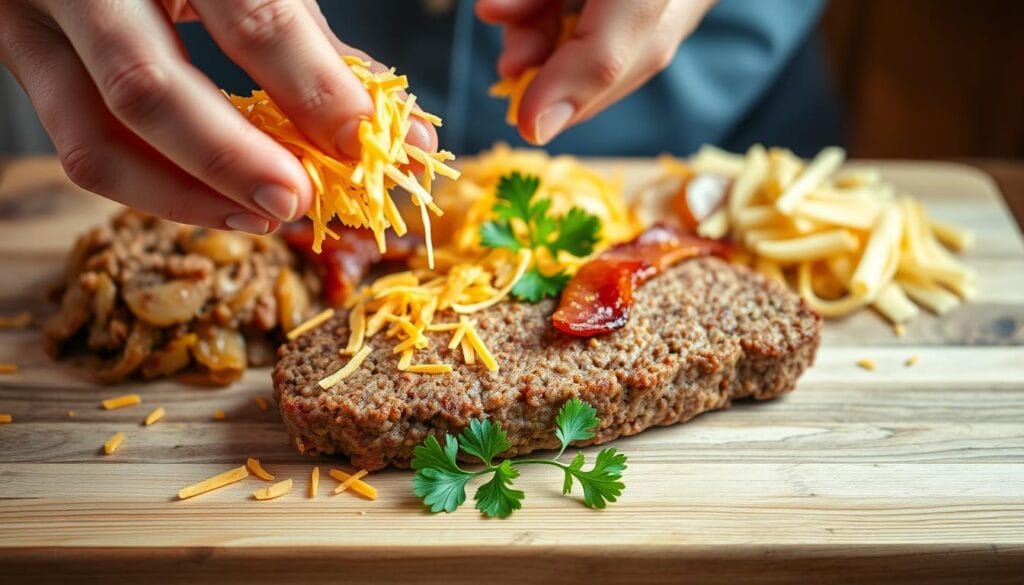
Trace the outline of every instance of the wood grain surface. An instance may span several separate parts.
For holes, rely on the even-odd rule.
[[[969,167],[940,163],[880,163],[887,177],[924,200],[932,214],[975,229],[979,245],[965,257],[980,272],[979,298],[941,319],[925,314],[899,339],[877,315],[867,312],[826,325],[818,361],[788,398],[766,403],[749,403],[615,442],[630,459],[623,499],[601,512],[560,494],[557,470],[528,469],[516,484],[527,493],[523,509],[507,520],[484,520],[469,506],[451,515],[427,515],[412,493],[408,471],[375,472],[369,479],[381,494],[374,503],[349,493],[333,496],[328,468],[346,468],[345,460],[302,456],[290,450],[275,410],[261,411],[253,398],[271,396],[268,369],[249,370],[241,382],[224,389],[198,388],[171,381],[104,387],[94,385],[71,364],[52,362],[42,350],[39,330],[0,330],[0,362],[16,362],[21,371],[0,376],[0,412],[13,413],[14,423],[0,426],[0,582],[219,582],[244,580],[250,583],[351,582],[687,583],[976,582],[1021,583],[1024,575],[1024,243],[991,180]],[[45,296],[75,235],[116,209],[114,205],[69,187],[52,159],[21,159],[4,166],[0,181],[0,315],[30,310],[38,322],[53,310]],[[178,488],[243,463],[247,456],[258,457],[279,479],[294,478],[295,490],[277,501],[255,501],[251,492],[266,485],[256,477],[188,501],[175,501]],[[597,166],[622,169],[631,186],[648,178],[655,167],[646,161],[594,161]],[[140,393],[143,404],[114,411],[101,410],[100,399],[128,392]],[[324,472],[318,498],[306,498],[307,477],[314,463]],[[128,436],[115,455],[102,455],[102,443],[117,430]],[[165,406],[167,418],[149,428],[140,425],[147,412]],[[874,373],[855,366],[860,357],[877,361]],[[211,420],[215,409],[225,410],[226,421]],[[916,367],[903,365],[910,355],[921,356]]]

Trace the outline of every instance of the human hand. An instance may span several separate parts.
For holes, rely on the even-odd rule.
[[[476,13],[485,22],[502,26],[504,34],[504,48],[497,64],[501,78],[516,78],[531,65],[541,67],[524,94],[518,110],[519,130],[524,139],[539,145],[546,144],[570,126],[588,120],[641,86],[671,63],[682,40],[693,31],[716,0],[585,0],[574,34],[564,44],[556,48],[565,2],[561,0],[477,0]]]
[[[278,222],[298,219],[312,203],[312,186],[297,157],[246,121],[211,81],[191,65],[173,26],[173,21],[198,18],[221,48],[261,86],[309,139],[332,156],[358,158],[357,123],[374,110],[369,95],[338,54],[368,56],[342,43],[330,30],[314,0],[145,0],[125,1],[0,0],[0,62],[9,68],[30,97],[70,179],[80,186],[125,204],[180,223],[264,233],[275,228]],[[436,134],[431,126],[416,119],[407,141],[428,150],[436,150]]]

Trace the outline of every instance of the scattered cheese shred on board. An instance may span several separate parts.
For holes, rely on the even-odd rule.
[[[212,415],[212,419],[216,421],[222,421],[226,420],[226,413],[220,409],[216,409]]]
[[[914,354],[909,357],[905,362],[905,367],[911,367],[917,364],[921,356]]]
[[[11,363],[0,363],[0,374],[17,373],[18,369],[17,364]]]
[[[144,423],[145,426],[149,426],[157,422],[162,419],[165,415],[165,410],[162,406],[156,408],[150,413],[145,417]]]
[[[312,498],[316,496],[318,491],[318,487],[320,476],[320,470],[318,466],[314,466],[311,471],[310,475],[308,493],[308,497]]]
[[[255,490],[252,496],[257,500],[268,500],[280,497],[290,492],[293,485],[293,479],[287,479],[271,485],[267,487]]]
[[[119,447],[125,439],[125,432],[117,432],[106,441],[103,446],[104,453],[107,455],[113,454]]]
[[[225,486],[235,482],[243,480],[249,476],[249,472],[245,466],[240,466],[192,485],[187,486],[178,491],[178,495],[179,499],[187,499]]]
[[[139,404],[141,401],[141,397],[137,394],[130,394],[111,398],[102,401],[102,407],[107,410],[111,410],[125,407]]]
[[[260,396],[254,396],[254,400],[258,408],[262,411],[267,411],[269,407],[268,401],[264,398]]]
[[[4,414],[0,414],[0,424],[7,424],[13,422],[13,417],[11,414],[3,413]]]
[[[347,226],[369,228],[374,234],[380,251],[385,251],[385,231],[390,228],[402,236],[406,228],[389,191],[397,186],[404,188],[421,212],[427,237],[427,251],[431,255],[427,210],[440,217],[442,211],[433,201],[430,192],[432,183],[438,175],[456,179],[460,173],[445,163],[455,158],[448,151],[426,152],[405,142],[413,115],[436,126],[441,126],[441,119],[417,109],[415,96],[404,92],[408,87],[407,77],[396,75],[393,69],[376,72],[370,70],[371,64],[356,57],[344,56],[343,60],[368,91],[375,107],[372,116],[359,124],[358,137],[361,144],[361,158],[357,161],[342,160],[325,153],[303,136],[263,90],[254,91],[250,97],[227,95],[232,104],[256,126],[272,137],[299,158],[314,187],[314,204],[307,213],[314,225],[313,251],[320,253],[325,237],[336,237],[327,224],[335,217]],[[424,167],[422,179],[418,180],[406,167],[414,160]]]
[[[68,410],[67,412],[67,416],[70,418],[72,418],[76,416],[76,411],[72,410]]]
[[[329,473],[332,477],[346,486],[345,489],[351,488],[355,492],[369,499],[374,500],[377,498],[377,490],[359,479],[369,473],[365,470],[361,470],[355,474],[350,474],[338,469],[331,469]],[[335,493],[339,493],[343,490],[340,485],[336,488]]]
[[[0,315],[0,329],[9,328],[24,328],[29,326],[32,322],[32,314],[26,311],[12,315]]]
[[[275,476],[266,471],[261,465],[258,459],[248,457],[245,465],[252,474],[266,481],[274,481]]]
[[[855,362],[858,366],[866,370],[872,371],[876,370],[876,365],[875,361],[868,358],[863,358]]]
[[[286,336],[289,340],[293,340],[307,332],[315,328],[329,319],[334,315],[334,309],[328,308],[297,326],[286,334]]]

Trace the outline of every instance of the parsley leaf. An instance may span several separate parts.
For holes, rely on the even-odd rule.
[[[472,421],[456,440],[452,435],[446,435],[443,448],[433,435],[414,449],[412,467],[417,470],[412,482],[414,492],[432,512],[452,512],[465,502],[467,482],[478,476],[490,474],[490,479],[479,486],[475,494],[476,507],[487,517],[504,518],[521,508],[525,493],[513,488],[512,483],[520,474],[518,466],[533,464],[554,465],[564,471],[563,494],[570,494],[574,481],[582,485],[584,505],[593,508],[605,508],[608,502],[615,502],[625,488],[621,480],[627,458],[611,447],[600,451],[591,470],[584,470],[585,456],[581,451],[567,465],[557,460],[572,441],[592,438],[599,421],[596,416],[596,409],[575,397],[564,404],[557,416],[555,433],[562,445],[562,450],[552,459],[506,459],[497,464],[492,463],[494,457],[511,447],[506,432],[490,419]],[[483,461],[484,468],[475,472],[460,468],[456,459],[460,450]]]
[[[499,179],[492,213],[498,218],[482,225],[480,231],[480,243],[486,247],[505,249],[517,252],[524,248],[532,250],[545,247],[556,260],[562,250],[576,257],[584,257],[592,253],[599,238],[601,226],[599,218],[575,206],[562,216],[556,217],[550,214],[552,202],[548,198],[534,199],[540,184],[539,177],[513,172]],[[534,265],[516,284],[510,293],[517,299],[530,302],[536,302],[548,296],[556,297],[570,279],[563,271],[544,276]]]
[[[411,465],[416,471],[413,480],[413,490],[416,495],[422,497],[425,505],[430,507],[431,512],[453,512],[466,500],[465,485],[477,474],[460,469],[456,461],[458,446],[456,440],[449,435],[445,437],[445,447],[442,448],[435,437],[431,435],[426,440],[424,444],[416,447]]]
[[[511,294],[520,300],[535,303],[547,296],[555,297],[564,288],[570,277],[562,271],[550,276],[543,275],[535,268],[531,268],[518,280],[511,290]]]
[[[562,444],[561,453],[573,442],[592,438],[594,434],[591,429],[595,428],[599,422],[596,416],[596,409],[578,398],[574,397],[565,403],[556,418],[556,435]]]
[[[481,485],[475,495],[476,507],[488,517],[507,518],[513,511],[521,508],[521,502],[525,496],[524,492],[510,488],[513,480],[519,476],[519,472],[513,467],[511,460],[504,460],[500,465],[494,468],[494,475],[491,480]]]
[[[499,426],[494,424],[488,419],[481,420],[473,419],[470,424],[460,435],[458,440],[461,450],[480,459],[488,466],[496,455],[510,448],[511,444],[507,440],[506,432]]]
[[[600,509],[605,507],[607,502],[615,502],[624,489],[624,483],[620,480],[623,472],[626,468],[626,456],[617,452],[615,448],[608,448],[599,452],[593,468],[589,471],[583,471],[584,457],[581,451],[564,470],[566,475],[562,493],[570,493],[573,477],[581,484],[584,491],[584,502],[587,506]]]

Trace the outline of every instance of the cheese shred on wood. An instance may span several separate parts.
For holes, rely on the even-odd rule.
[[[164,418],[165,414],[165,409],[162,407],[158,407],[147,415],[144,421],[144,426],[149,426],[159,421]]]
[[[134,405],[141,403],[141,397],[137,394],[130,394],[107,399],[102,401],[102,407],[107,410],[111,410]]]
[[[428,255],[432,257],[428,210],[439,217],[442,213],[430,194],[432,184],[438,175],[455,179],[460,173],[446,164],[455,157],[448,151],[427,152],[405,142],[414,116],[437,126],[441,125],[440,118],[417,109],[415,96],[404,92],[408,86],[407,77],[396,75],[394,69],[375,72],[370,70],[371,64],[356,57],[344,56],[343,60],[367,90],[374,104],[374,114],[360,123],[357,135],[361,145],[361,158],[357,161],[341,160],[323,152],[301,133],[263,90],[255,91],[248,97],[227,95],[233,105],[257,127],[272,137],[299,158],[314,187],[314,204],[307,213],[314,225],[313,251],[320,253],[325,237],[338,238],[327,225],[335,217],[345,225],[368,228],[374,233],[379,250],[385,251],[385,231],[390,228],[400,235],[405,234],[406,226],[389,191],[397,186],[408,192],[414,205],[419,208],[425,231]],[[424,170],[421,180],[405,168],[412,162],[420,163]]]
[[[330,472],[331,477],[343,483],[336,488],[335,493],[339,493],[349,488],[353,491],[371,500],[377,499],[377,490],[360,479],[368,473],[366,470],[361,470],[355,474],[350,474],[338,469],[331,469]],[[343,490],[341,486],[345,486]]]
[[[125,432],[117,432],[106,441],[103,446],[104,453],[107,455],[113,454],[119,447],[125,439]]]
[[[244,479],[249,476],[249,472],[245,466],[240,466],[192,485],[186,487],[179,490],[178,495],[179,499],[187,499],[219,488]]]
[[[17,364],[11,363],[0,363],[0,373],[4,374],[13,373],[18,373],[18,368]]]
[[[4,414],[0,414],[0,424],[7,424],[13,422],[13,417],[11,414],[3,413]]]
[[[255,490],[252,496],[257,500],[268,500],[280,497],[290,492],[293,485],[293,479],[287,479],[271,485],[267,487]]]
[[[318,487],[320,476],[320,470],[318,466],[314,466],[311,471],[309,482],[308,497],[312,498],[316,496],[318,491]]]
[[[266,471],[261,465],[258,459],[248,457],[246,463],[247,469],[254,475],[266,481],[274,481],[275,476]]]

